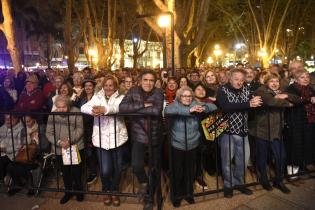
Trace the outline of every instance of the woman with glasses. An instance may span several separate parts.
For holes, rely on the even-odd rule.
[[[172,160],[170,164],[173,169],[172,195],[171,199],[174,207],[180,206],[181,200],[184,199],[190,204],[194,203],[193,192],[193,188],[197,150],[200,141],[199,122],[199,118],[197,114],[209,112],[215,110],[216,106],[212,104],[201,104],[194,100],[193,91],[188,87],[182,87],[177,92],[175,101],[165,109],[165,115],[181,115],[179,116],[170,116],[171,149]],[[186,130],[183,132],[183,127]]]

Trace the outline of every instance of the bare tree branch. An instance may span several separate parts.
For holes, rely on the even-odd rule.
[[[168,11],[168,7],[160,0],[154,0],[155,5],[162,11]]]

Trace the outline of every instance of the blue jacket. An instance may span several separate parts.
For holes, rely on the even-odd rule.
[[[201,135],[199,129],[200,125],[200,121],[198,116],[190,113],[189,109],[196,105],[201,105],[205,107],[205,113],[218,109],[214,104],[204,103],[199,103],[195,100],[188,106],[186,106],[176,100],[172,104],[166,107],[165,112],[166,115],[180,115],[178,116],[169,116],[170,120],[170,128],[171,142],[173,147],[180,150],[191,150],[195,148],[199,145],[199,139]],[[185,130],[185,121],[186,119],[186,125],[187,147],[186,149]]]

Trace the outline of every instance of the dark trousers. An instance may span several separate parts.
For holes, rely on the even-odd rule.
[[[2,156],[1,158],[0,156],[0,180],[3,180],[7,173],[7,166],[11,163],[13,162],[6,156]]]
[[[304,126],[304,157],[305,165],[311,164],[315,164],[315,140],[314,142],[315,134],[315,123],[306,123]]]
[[[156,190],[156,188],[160,181],[161,161],[162,156],[161,149],[161,145],[153,146],[150,150],[149,145],[135,141],[133,141],[132,144],[132,165],[133,171],[137,178],[140,184],[147,183],[149,183],[149,189],[151,197],[150,196],[149,200],[153,199],[152,195],[153,196]],[[149,168],[151,169],[149,172],[149,176],[146,173],[144,169],[145,161],[145,154],[148,149],[149,153]],[[150,183],[149,181],[149,177],[150,175]]]
[[[88,170],[87,173],[91,175],[97,175],[97,163],[98,165],[97,156],[96,148],[95,147],[91,145],[90,147],[90,145],[85,149],[86,161],[86,166]]]
[[[7,166],[8,173],[11,176],[13,183],[11,184],[21,186],[25,184],[29,184],[31,186],[33,185],[32,180],[31,170],[34,169],[39,166],[35,164],[30,164],[22,163],[12,162]]]
[[[180,199],[189,197],[193,197],[193,185],[195,177],[196,171],[196,165],[197,153],[198,149],[195,149],[187,151],[179,150],[172,147],[172,166],[171,166],[173,170],[172,173],[173,174],[172,181],[172,198],[171,198],[173,202]]]
[[[61,155],[57,155],[56,158],[58,162],[59,165],[61,165],[61,170],[63,174],[63,179],[64,185],[66,190],[83,190],[82,176],[83,170],[82,172],[82,161],[79,165],[63,165],[62,157]],[[84,150],[80,150],[79,152],[81,157],[81,160],[83,161],[85,159],[84,156]]]
[[[279,140],[280,139],[275,139],[271,141],[265,140],[258,138],[256,140],[256,147],[257,151],[256,158],[257,169],[260,177],[260,182],[264,183],[268,182],[267,169],[268,156],[271,152],[273,158],[275,162],[275,176],[273,179],[275,183],[278,183],[282,181],[284,175],[285,161],[285,147],[283,141]]]
[[[118,191],[122,172],[124,167],[124,156],[127,154],[128,150],[127,144],[125,144],[121,146],[113,149],[107,150],[101,148],[97,148],[97,152],[99,163],[100,169],[100,173],[102,184],[102,190],[105,191]]]

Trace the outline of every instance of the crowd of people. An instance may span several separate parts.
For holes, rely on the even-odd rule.
[[[194,182],[206,190],[208,185],[203,178],[204,171],[210,175],[221,174],[224,182],[224,197],[231,198],[235,189],[248,196],[253,192],[244,185],[244,172],[246,167],[255,172],[262,187],[269,191],[274,187],[285,193],[291,192],[283,182],[285,174],[292,176],[302,170],[315,171],[315,144],[312,139],[315,134],[315,75],[305,70],[302,62],[294,61],[288,66],[280,66],[275,64],[264,70],[241,64],[228,68],[176,69],[174,76],[168,69],[123,69],[115,71],[97,71],[87,67],[80,71],[70,72],[51,69],[16,73],[12,70],[2,71],[0,79],[0,126],[0,179],[3,183],[8,176],[12,179],[8,194],[13,195],[21,189],[13,187],[29,184],[28,173],[37,165],[30,159],[39,157],[29,153],[27,162],[18,161],[18,154],[35,146],[37,153],[50,152],[55,154],[57,163],[61,169],[66,192],[59,203],[67,203],[74,195],[78,201],[84,201],[83,193],[73,193],[69,191],[83,191],[84,182],[90,184],[100,177],[103,192],[112,192],[104,195],[104,205],[120,206],[120,198],[114,194],[120,191],[121,174],[130,164],[139,183],[138,197],[144,204],[144,209],[152,209],[156,192],[161,178],[161,168],[167,171],[171,168],[172,173],[167,173],[171,181],[171,200],[174,207],[180,206],[183,199],[190,204],[194,203]],[[213,141],[207,141],[201,126],[201,120],[218,111],[226,116],[228,127]],[[74,164],[64,164],[64,154],[68,149],[77,151],[78,161]],[[268,177],[267,170],[270,161],[273,162],[274,177]],[[37,115],[42,112],[55,113],[54,115]],[[83,176],[83,163],[87,169],[87,175]],[[218,141],[219,151],[215,150]],[[166,148],[169,142],[171,149]],[[149,171],[145,169],[148,163]]]

